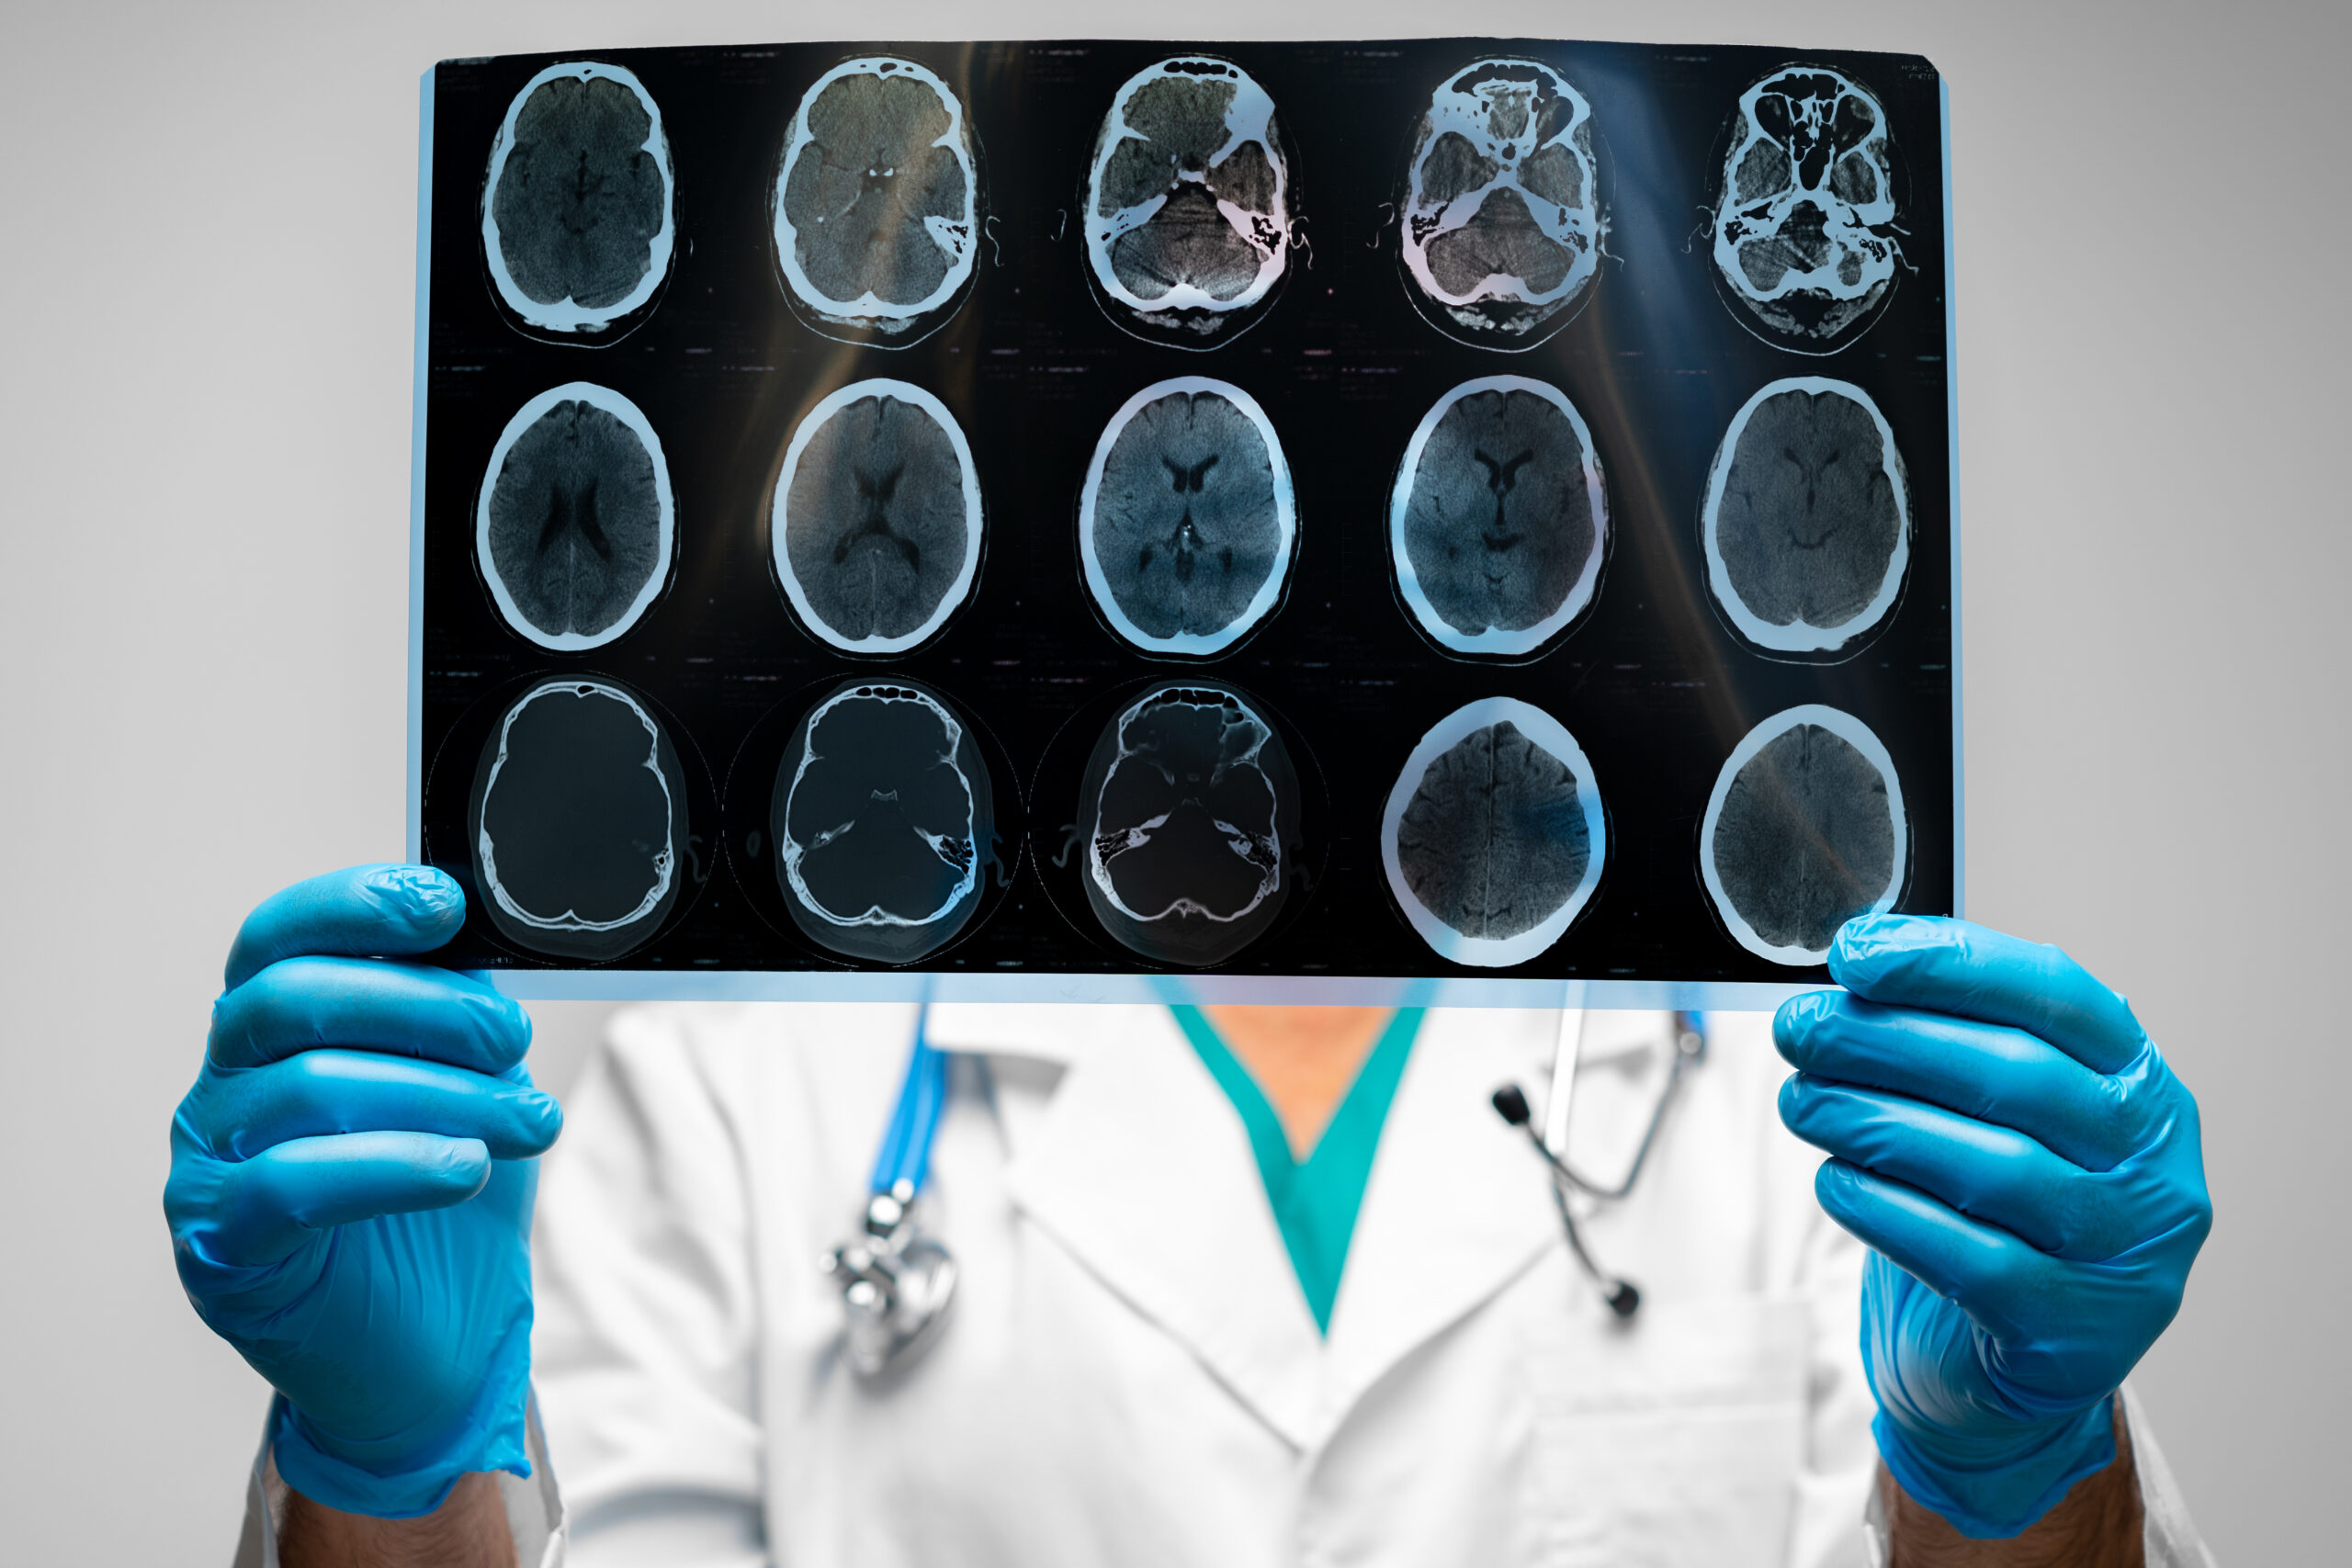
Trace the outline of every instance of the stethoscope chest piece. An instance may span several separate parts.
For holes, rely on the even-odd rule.
[[[944,1246],[921,1234],[909,1211],[914,1195],[912,1182],[902,1180],[869,1199],[863,1233],[827,1253],[820,1267],[842,1288],[850,1365],[860,1377],[875,1378],[903,1359],[918,1355],[938,1337],[954,1303],[958,1277],[956,1261]]]

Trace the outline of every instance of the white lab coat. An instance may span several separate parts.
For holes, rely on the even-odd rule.
[[[963,1265],[956,1314],[929,1353],[874,1385],[848,1367],[839,1292],[817,1263],[854,1227],[915,1021],[907,1006],[652,1007],[624,1013],[579,1088],[540,1187],[534,1381],[554,1473],[506,1489],[522,1562],[861,1568],[1595,1564],[1819,1568],[1876,1560],[1865,1517],[1875,1461],[1857,1343],[1860,1248],[1813,1201],[1815,1154],[1784,1133],[1772,1104],[1784,1072],[1762,1015],[1712,1014],[1706,1062],[1689,1077],[1634,1195],[1584,1218],[1593,1253],[1644,1292],[1638,1317],[1619,1323],[1572,1262],[1540,1163],[1487,1103],[1498,1084],[1521,1081],[1541,1106],[1559,1014],[1433,1010],[1412,1053],[1381,1138],[1327,1336],[1318,1335],[1293,1273],[1238,1116],[1161,1009],[935,1006],[929,1038],[952,1055],[951,1089],[921,1217]],[[1591,1014],[1575,1105],[1570,1157],[1596,1170],[1622,1169],[1656,1093],[1626,1070],[1672,1015]],[[2153,1564],[2205,1562],[2135,1411]],[[255,1484],[250,1562],[271,1562],[266,1454]]]

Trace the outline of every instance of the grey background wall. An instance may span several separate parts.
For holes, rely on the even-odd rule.
[[[1185,31],[1200,38],[1482,31],[1919,51],[1951,82],[1957,192],[1971,913],[2062,943],[2129,994],[2202,1100],[2219,1223],[2180,1319],[2140,1374],[2147,1400],[2213,1546],[2234,1562],[2335,1560],[2346,1416],[2346,1219],[2333,1180],[2351,1073],[2333,998],[2346,951],[2346,617],[2347,220],[2342,75],[2352,39],[2343,6],[1673,0],[1445,8],[1378,0],[1198,1],[1177,21],[1081,0],[839,8],[767,5],[32,6],[0,7],[0,671],[6,1128],[0,1156],[0,1558],[95,1564],[226,1562],[265,1392],[180,1300],[159,1214],[168,1116],[195,1069],[222,951],[243,909],[308,871],[401,852],[416,78],[435,58],[522,50],[829,36],[848,23],[909,38]],[[567,1084],[599,1010],[544,1010],[539,1070]]]

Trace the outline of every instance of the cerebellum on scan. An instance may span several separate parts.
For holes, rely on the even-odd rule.
[[[1884,108],[1871,93],[1842,73],[1814,65],[1791,64],[1750,85],[1737,101],[1712,218],[1713,254],[1718,277],[1739,319],[1781,346],[1808,353],[1829,353],[1865,332],[1893,293],[1900,259],[1893,142]]]
[[[1549,66],[1524,60],[1487,59],[1462,68],[1436,89],[1415,131],[1399,223],[1408,288],[1425,317],[1449,335],[1480,347],[1531,348],[1564,325],[1589,294],[1605,227],[1598,195],[1590,105],[1577,88]]]
[[[857,959],[906,964],[934,952],[961,933],[978,909],[996,837],[994,796],[989,772],[967,722],[940,694],[915,682],[895,680],[847,682],[829,694],[797,726],[786,746],[772,799],[771,828],[785,904],[798,929],[826,949]]]
[[[1399,592],[1420,628],[1442,648],[1459,655],[1517,659],[1536,653],[1566,630],[1594,601],[1609,540],[1609,513],[1602,472],[1587,423],[1564,393],[1546,383],[1518,376],[1493,376],[1464,382],[1440,398],[1417,426],[1396,474],[1390,501],[1390,552]]]
[[[1089,906],[1108,935],[1154,963],[1200,967],[1227,963],[1272,929],[1295,894],[1299,874],[1300,781],[1282,737],[1252,700],[1234,688],[1207,682],[1153,686],[1117,714],[1097,742],[1082,776],[1079,820],[1085,836],[1084,890]]]
[[[522,948],[552,956],[606,962],[620,957],[654,936],[682,894],[679,849],[688,837],[684,773],[671,739],[643,701],[618,683],[604,679],[561,677],[534,684],[508,708],[489,738],[477,771],[469,823],[475,874],[492,929]]]
[[[1528,962],[1559,942],[1593,896],[1608,856],[1606,821],[1591,763],[1573,736],[1552,716],[1524,702],[1495,696],[1465,705],[1435,725],[1412,750],[1390,792],[1383,818],[1381,849],[1389,887],[1410,925],[1442,959],[1476,967],[1504,967]]]
[[[820,76],[803,96],[792,120],[773,194],[773,235],[788,301],[803,321],[823,335],[897,348],[915,343],[954,314],[975,276],[981,209],[977,149],[961,99],[936,73],[906,59],[872,57],[846,61]]]
[[[1100,130],[1085,183],[1083,235],[1089,276],[1113,321],[1133,333],[1181,347],[1206,349],[1229,341],[1262,313],[1285,275],[1294,214],[1291,166],[1272,98],[1255,80],[1230,61],[1181,56],[1149,66],[1120,86]]]
[[[659,108],[638,77],[621,65],[575,61],[552,65],[536,74],[514,98],[494,141],[483,196],[481,240],[493,291],[503,308],[528,329],[566,341],[612,341],[646,313],[669,274],[674,248],[674,180],[668,141]]]
[[[1804,654],[1851,651],[1887,618],[1900,596],[1909,563],[1911,523],[1907,477],[1890,426],[1873,400],[1858,387],[1820,377],[1774,380],[1753,396],[1733,419],[1713,459],[1702,509],[1702,536],[1711,592],[1734,628],[1762,650]]]
[[[971,450],[958,422],[939,399],[910,382],[876,378],[849,384],[826,396],[801,420],[787,447],[771,512],[771,551],[779,583],[797,616],[810,634],[845,653],[888,655],[910,650],[938,632],[970,596],[979,565],[983,534],[982,502]]]
[[[1148,654],[1210,658],[1229,651],[1268,617],[1281,603],[1296,547],[1297,531],[1292,477],[1272,423],[1257,401],[1237,385],[1188,376],[1157,383],[1136,393],[1114,415],[1097,444],[1080,495],[1079,530],[1082,574],[1098,610],[1117,636]]]
[[[609,644],[638,624],[669,581],[675,546],[675,507],[662,442],[638,406],[609,388],[574,381],[538,394],[510,420],[493,448],[477,502],[475,546],[481,578],[503,618],[516,634],[552,651],[580,651]]]
[[[1785,710],[1759,723],[1736,747],[1719,773],[1702,822],[1700,850],[1702,882],[1729,934],[1745,949],[1780,964],[1810,965],[1824,963],[1840,925],[1856,915],[1890,910],[1903,889],[1909,829],[1894,761],[1875,735],[1854,716],[1825,705],[1808,705]]]

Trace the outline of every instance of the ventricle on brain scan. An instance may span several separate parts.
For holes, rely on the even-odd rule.
[[[819,702],[793,730],[775,786],[770,824],[785,904],[797,928],[822,948],[846,956],[897,964],[912,963],[957,937],[977,910],[993,860],[996,832],[993,784],[967,721],[939,693],[913,682],[892,679],[844,683]]]
[[[982,498],[969,445],[956,417],[933,393],[906,381],[880,378],[853,383],[826,396],[803,418],[787,447],[771,516],[772,556],[778,581],[799,621],[818,639],[847,653],[892,654],[913,649],[940,630],[971,594],[982,550]]]
[[[1089,906],[1108,935],[1152,962],[1189,966],[1213,966],[1234,958],[1274,926],[1294,897],[1300,878],[1301,784],[1287,748],[1273,725],[1249,695],[1227,685],[1202,682],[1152,687],[1119,712],[1097,741],[1082,776],[1079,818],[1086,847],[1082,885]]]
[[[1776,380],[1758,391],[1736,415],[1712,464],[1702,518],[1710,589],[1728,621],[1758,649],[1794,654],[1852,653],[1890,614],[1901,592],[1909,558],[1910,503],[1905,470],[1886,419],[1868,394],[1852,385],[1817,377]]]
[[[1576,739],[1550,715],[1515,698],[1487,698],[1464,705],[1431,728],[1413,750],[1393,785],[1383,819],[1381,851],[1389,886],[1408,923],[1441,958],[1478,968],[1523,964],[1558,942],[1591,898],[1607,858],[1607,829],[1592,765]]]
[[[1088,274],[1114,321],[1131,332],[1186,348],[1211,348],[1228,341],[1270,305],[1288,266],[1294,212],[1290,156],[1283,144],[1273,101],[1260,85],[1237,64],[1213,58],[1185,57],[1163,61],[1133,76],[1117,90],[1100,130],[1085,183],[1084,240]]]
[[[1410,292],[1427,318],[1448,334],[1480,346],[1521,350],[1541,342],[1574,314],[1594,283],[1602,235],[1590,105],[1563,75],[1548,66],[1524,60],[1488,59],[1463,68],[1436,88],[1416,130],[1400,220],[1402,256]]]
[[[1279,605],[1298,540],[1291,473],[1271,420],[1253,398],[1233,384],[1195,376],[1157,383],[1134,395],[1114,415],[1099,439],[1080,497],[1079,539],[1083,576],[1100,614],[1117,635],[1138,649],[1162,655],[1212,656],[1229,650]]]
[[[1867,328],[1894,287],[1900,254],[1892,141],[1883,107],[1873,95],[1840,72],[1801,64],[1787,66],[1748,87],[1739,99],[1713,218],[1713,252],[1718,274],[1742,318],[1787,347],[1822,354],[1840,346]]]
[[[1823,963],[1840,926],[1852,916],[1891,908],[1903,889],[1908,850],[1909,826],[1894,766],[1882,741],[1854,716],[1819,704],[1777,713],[1751,730],[1723,765],[1702,819],[1701,852],[1702,882],[1726,930],[1741,946],[1778,964],[1802,965]]]
[[[1390,547],[1399,592],[1424,633],[1451,654],[1513,658],[1536,653],[1569,627],[1594,600],[1608,543],[1609,519],[1605,485],[1589,429],[1565,393],[1546,383],[1514,375],[1468,380],[1447,393],[1425,414],[1406,449],[1390,497]]]
[[[689,840],[684,771],[665,728],[636,694],[609,680],[559,678],[535,684],[505,710],[487,741],[476,772],[469,822],[474,874],[488,918],[503,938],[537,954],[595,961],[617,959],[652,938],[680,897],[684,879],[679,851]]]
[[[952,314],[973,280],[981,222],[977,148],[960,99],[940,76],[910,60],[874,56],[847,62],[822,74],[805,95],[795,116],[772,196],[775,253],[793,310],[818,333],[894,347],[912,344]]]
[[[614,64],[570,61],[542,70],[514,96],[496,139],[484,187],[481,221],[485,262],[500,305],[533,331],[578,341],[610,341],[642,315],[668,276],[674,245],[674,184],[667,136],[658,107],[633,72]]]

